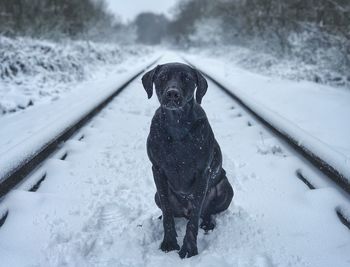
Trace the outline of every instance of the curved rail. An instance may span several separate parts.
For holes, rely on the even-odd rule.
[[[141,74],[146,70],[157,62],[160,58],[160,57],[146,65],[142,69],[138,71],[134,74],[125,82],[121,85],[106,98],[99,103],[97,103],[95,107],[86,113],[82,115],[79,119],[72,124],[68,126],[61,132],[55,136],[48,142],[40,148],[38,148],[37,152],[30,156],[25,158],[19,162],[10,170],[3,175],[0,179],[0,199],[4,197],[7,193],[17,185],[29,174],[34,170],[46,159],[55,151],[59,148],[62,143],[66,141],[89,121],[105,107],[109,103],[118,95],[133,81]],[[1,226],[1,220],[0,223]]]
[[[221,89],[230,97],[236,101],[259,121],[291,146],[301,155],[324,174],[332,180],[337,184],[345,191],[350,195],[350,177],[346,174],[348,173],[336,167],[334,163],[330,163],[323,157],[319,155],[307,146],[307,144],[303,144],[298,141],[295,136],[294,136],[287,131],[281,128],[276,126],[276,124],[271,122],[267,117],[260,114],[250,105],[238,95],[231,90],[205,71],[191,62],[185,58],[182,59],[190,65],[201,71],[204,75]]]

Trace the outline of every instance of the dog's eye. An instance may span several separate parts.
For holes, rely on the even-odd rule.
[[[183,78],[187,81],[190,81],[192,79],[188,76],[186,76]]]
[[[167,75],[163,74],[159,76],[159,79],[163,81],[166,80],[166,76]]]

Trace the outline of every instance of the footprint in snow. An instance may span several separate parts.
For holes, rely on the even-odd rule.
[[[282,149],[279,145],[275,143],[273,139],[267,139],[259,141],[258,140],[257,147],[257,152],[260,154],[265,155],[270,154],[278,156],[285,156],[285,155]]]

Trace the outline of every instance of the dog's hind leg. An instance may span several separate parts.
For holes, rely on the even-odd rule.
[[[214,201],[216,196],[216,189],[217,188],[213,187],[207,193],[205,201],[202,208],[202,212],[201,215],[202,221],[200,225],[200,229],[201,228],[207,232],[210,230],[213,230],[215,227],[215,223],[212,214],[216,213],[215,212],[215,210],[213,208]]]
[[[189,216],[189,211],[187,203],[185,203],[179,199],[170,189],[168,194],[169,194],[168,198],[171,210],[172,210],[174,217],[183,217],[188,218]],[[155,202],[157,206],[161,209],[160,203],[160,199],[158,194],[156,191],[155,198]],[[158,217],[161,219],[162,217],[163,216]]]
[[[212,215],[222,212],[228,208],[232,200],[234,193],[232,187],[228,181],[226,174],[219,183],[215,186],[211,188],[207,195],[203,208],[201,216],[202,220],[200,227],[206,231],[214,229],[215,225],[214,220]]]
[[[215,204],[213,208],[214,213],[213,214],[219,213],[226,210],[229,206],[231,202],[234,195],[234,193],[233,189],[226,176],[216,185],[216,188],[217,194],[214,200]]]

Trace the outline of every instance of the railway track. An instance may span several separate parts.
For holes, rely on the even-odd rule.
[[[251,106],[247,103],[238,95],[221,83],[214,77],[209,74],[199,66],[190,61],[185,58],[182,59],[193,67],[198,69],[209,79],[246,111],[268,129],[291,147],[304,159],[311,164],[327,177],[337,184],[340,189],[345,191],[350,196],[350,177],[336,167],[331,163],[327,162],[323,155],[319,155],[313,151],[306,145],[297,140],[295,136],[293,136],[283,129],[279,127],[268,119],[268,116],[264,116],[260,114]],[[340,220],[346,227],[350,229],[350,219],[349,215],[345,215],[341,209],[338,207],[335,211]],[[296,176],[312,190],[316,188],[303,173],[299,168],[295,172]]]
[[[22,159],[0,177],[0,201],[9,191],[13,189],[25,179],[28,175],[39,167],[46,160],[59,150],[63,143],[70,139],[73,136],[87,123],[98,114],[134,80],[160,59],[160,57],[145,65],[141,70],[136,70],[128,79],[118,86],[113,92],[100,102],[96,104],[93,108],[86,113],[81,115],[76,121],[71,124],[66,126],[64,130],[53,136],[50,141],[38,147],[36,151],[30,155]],[[26,189],[34,193],[39,188],[41,183],[45,180],[46,176],[44,171],[33,185]],[[4,209],[0,215],[0,227],[3,225],[8,215],[8,210]],[[58,156],[62,161],[68,156],[67,152],[62,153],[64,154]],[[83,133],[79,138],[81,141],[84,137]]]
[[[238,95],[228,88],[219,82],[215,77],[211,76],[198,66],[189,61],[184,59],[187,63],[199,69],[214,83],[221,89],[231,98],[238,103],[253,116],[259,121],[291,146],[302,156],[313,165],[332,180],[336,183],[345,191],[350,195],[350,177],[349,177],[331,163],[328,163],[326,159],[311,150],[304,144],[299,141],[294,137],[286,131],[278,127],[271,122],[267,117],[260,114],[255,110]]]
[[[241,100],[212,77],[207,75],[210,81],[209,90],[203,104],[215,133],[222,148],[224,156],[224,166],[238,194],[234,201],[239,208],[232,207],[232,211],[220,218],[217,233],[228,245],[235,239],[241,240],[239,246],[243,246],[241,253],[236,245],[227,247],[227,255],[245,255],[247,249],[266,246],[266,237],[261,237],[263,230],[255,227],[264,220],[259,210],[273,203],[281,201],[272,209],[281,210],[284,201],[296,195],[303,199],[306,193],[313,203],[315,194],[322,200],[329,200],[329,195],[335,196],[332,203],[319,211],[322,218],[322,212],[330,212],[339,225],[331,227],[350,227],[349,216],[345,205],[349,200],[347,188],[341,184],[328,180],[329,173],[314,162],[301,150],[255,113]],[[117,178],[115,183],[106,179],[104,174],[98,178],[102,182],[93,185],[101,188],[100,192],[109,192],[110,188],[121,188],[107,202],[100,194],[98,189],[91,189],[92,197],[98,194],[99,199],[91,201],[90,207],[94,207],[96,201],[100,205],[97,210],[102,210],[101,217],[102,222],[97,223],[96,230],[89,219],[85,225],[89,230],[85,238],[81,233],[72,236],[72,240],[86,242],[91,238],[91,231],[101,231],[101,227],[107,227],[106,233],[112,230],[103,224],[107,220],[106,225],[113,225],[115,219],[116,233],[123,233],[138,240],[138,236],[134,236],[135,232],[139,235],[145,235],[141,241],[133,246],[143,248],[149,246],[152,251],[158,246],[160,235],[154,235],[155,231],[159,231],[155,220],[150,223],[150,217],[158,217],[159,211],[152,212],[154,190],[145,156],[122,154],[131,150],[144,152],[144,143],[152,114],[157,105],[156,100],[152,99],[151,104],[147,102],[146,94],[141,90],[141,85],[136,85],[135,80],[143,72],[140,71],[118,89],[107,99],[98,105],[74,126],[70,126],[59,142],[56,137],[52,142],[53,146],[36,159],[17,168],[20,178],[13,178],[20,182],[21,190],[37,191],[42,184],[49,183],[52,173],[45,171],[46,159],[57,159],[54,163],[62,166],[57,162],[76,160],[86,152],[80,151],[70,154],[63,144],[71,139],[73,147],[89,141],[96,132],[95,128],[102,127],[104,133],[112,130],[106,126],[112,118],[115,124],[128,123],[118,136],[116,144],[122,151],[107,150],[102,153],[108,156],[102,161],[100,168],[110,168],[110,158],[114,158],[119,164],[114,172]],[[280,225],[282,233],[289,230],[286,222],[293,216],[286,213],[275,217],[270,222]],[[209,250],[224,246],[215,239],[212,246],[207,244],[206,236],[200,234],[198,243],[201,250],[204,246]],[[276,241],[276,247],[271,249],[271,257],[277,257],[273,251],[287,256],[285,251],[279,251],[279,237],[273,235],[274,228],[269,238]],[[129,207],[126,213],[121,214],[118,207],[110,207],[108,202],[115,198],[119,199],[118,205]],[[122,93],[123,101],[118,96],[126,87],[136,87],[142,92],[130,94],[131,88]],[[5,207],[0,223],[3,225],[10,211]],[[136,202],[127,203],[141,190],[144,198],[138,197]],[[51,192],[56,188],[54,184],[44,188],[43,193]],[[119,248],[126,247],[133,248],[121,238]],[[131,225],[135,224],[135,228],[128,229],[120,228],[123,224]],[[305,250],[308,245],[308,240],[300,246],[300,251]],[[151,254],[145,258],[148,263],[152,263],[153,259]],[[87,183],[83,178],[79,178],[75,184]],[[134,209],[141,214],[139,219],[135,219]],[[94,161],[81,165],[88,169]],[[126,201],[123,195],[132,190]],[[115,116],[116,110],[125,114],[125,118],[120,114]],[[296,210],[292,215],[304,215]],[[8,186],[3,195],[14,187]],[[267,217],[274,213],[266,210]],[[174,62],[174,57],[164,59]],[[82,191],[90,192],[84,185]],[[239,230],[232,230],[231,223]],[[87,129],[94,132],[85,135]],[[298,262],[292,262],[292,266],[298,266]],[[67,240],[67,249],[72,248]],[[125,180],[125,175],[130,174],[129,178]],[[100,216],[93,213],[92,218]],[[252,222],[250,217],[258,218]],[[184,234],[180,230],[179,237]],[[270,199],[269,195],[276,195]],[[253,194],[258,196],[250,198]]]

